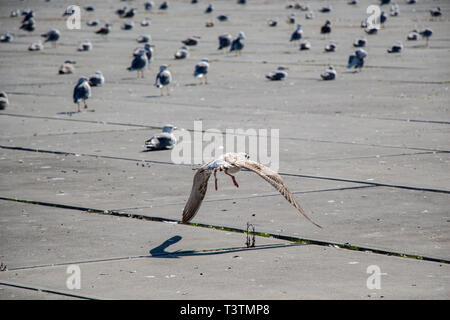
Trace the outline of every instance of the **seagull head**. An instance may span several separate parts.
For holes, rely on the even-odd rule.
[[[161,72],[168,69],[168,65],[166,64],[164,64],[160,66],[160,72]]]
[[[166,125],[162,128],[162,132],[165,133],[170,133],[168,134],[174,133],[172,132],[178,128],[170,124],[168,124]]]
[[[247,38],[246,37],[244,33],[245,32],[240,31],[238,37],[238,38],[243,40]]]

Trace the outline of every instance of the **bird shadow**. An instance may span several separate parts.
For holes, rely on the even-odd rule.
[[[57,112],[57,115],[67,115],[71,116],[75,114],[80,114],[84,112],[95,112],[95,110],[93,109],[89,110],[75,111],[67,111],[61,112]]]
[[[160,95],[152,95],[148,96],[144,96],[144,98],[159,98],[162,96]]]
[[[151,258],[179,258],[185,256],[205,256],[222,254],[238,252],[277,248],[284,247],[299,246],[299,244],[264,245],[246,248],[247,247],[233,248],[229,248],[221,249],[213,251],[207,251],[183,250],[179,250],[171,252],[166,251],[167,248],[175,244],[180,241],[182,238],[179,234],[168,239],[158,246],[154,248],[149,251]]]
[[[187,87],[194,86],[198,86],[201,84],[195,83],[189,83],[184,85]]]
[[[162,151],[166,151],[163,149],[144,149],[146,150],[142,150],[141,153],[153,152]]]

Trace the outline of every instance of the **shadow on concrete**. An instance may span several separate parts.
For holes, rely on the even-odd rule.
[[[158,246],[150,250],[149,252],[152,258],[179,258],[183,256],[202,256],[222,254],[238,252],[258,250],[267,249],[282,248],[294,246],[298,246],[301,244],[280,244],[264,245],[252,247],[248,248],[244,247],[212,249],[208,251],[183,250],[179,250],[172,252],[165,251],[168,247],[180,241],[183,237],[176,235],[165,241]]]

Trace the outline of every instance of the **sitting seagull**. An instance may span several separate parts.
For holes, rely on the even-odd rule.
[[[213,4],[209,4],[207,8],[206,8],[204,13],[207,14],[213,12],[214,7]]]
[[[322,13],[327,13],[331,12],[332,8],[332,6],[330,5],[326,5],[328,6],[323,7],[318,11]]]
[[[295,13],[290,13],[287,18],[287,23],[290,24],[295,24],[296,20],[295,15]]]
[[[324,49],[327,52],[335,52],[336,48],[336,44],[332,41],[326,45]]]
[[[186,46],[184,46],[179,49],[178,49],[174,55],[174,58],[178,60],[180,59],[184,59],[188,57],[189,55],[189,48]]]
[[[228,21],[228,16],[223,14],[221,16],[220,14],[217,18],[219,21],[224,22],[224,21]]]
[[[147,43],[151,41],[151,36],[143,35],[141,35],[137,37],[136,41],[139,43]]]
[[[387,52],[390,53],[400,53],[402,51],[403,47],[403,45],[401,41],[397,41],[391,48],[387,49]]]
[[[140,24],[143,27],[147,27],[151,25],[151,20],[147,17],[143,19]]]
[[[99,34],[104,36],[110,33],[111,29],[111,25],[107,23],[103,26],[105,27],[102,27],[98,30],[94,32],[97,34]]]
[[[60,32],[56,29],[50,29],[47,33],[40,35],[45,38],[46,38],[44,42],[44,43],[48,42],[52,42],[54,48],[55,46],[56,48],[56,42],[59,40],[60,36]]]
[[[9,106],[9,102],[8,97],[6,93],[7,92],[0,92],[0,110],[4,110],[5,109]]]
[[[427,28],[419,32],[419,33],[422,37],[426,38],[426,47],[428,47],[429,43],[429,38],[432,36],[433,32],[431,29]]]
[[[184,208],[182,215],[182,223],[188,223],[195,216],[199,209],[206,194],[208,181],[212,173],[215,179],[215,189],[218,189],[217,179],[216,175],[217,171],[223,171],[226,175],[230,176],[235,186],[239,187],[235,177],[231,174],[238,173],[242,168],[257,174],[272,185],[278,191],[283,195],[286,200],[290,203],[307,219],[316,226],[322,228],[317,224],[311,220],[297,202],[280,175],[273,170],[257,162],[250,160],[248,155],[244,153],[228,153],[206,164],[199,168],[194,176],[192,189],[188,200]]]
[[[177,128],[172,125],[166,125],[162,128],[162,132],[152,137],[146,141],[145,142],[145,146],[150,150],[168,150],[173,149],[177,142],[177,140],[173,133],[173,131]]]
[[[236,39],[233,40],[230,46],[230,52],[235,51],[236,51],[237,54],[241,54],[241,52],[244,47],[244,43],[242,42],[241,41],[246,39],[245,34],[241,31]]]
[[[169,2],[165,1],[160,5],[159,10],[167,10],[169,6],[168,7],[168,3]]]
[[[219,50],[223,50],[221,49],[226,48],[230,46],[232,41],[232,37],[231,34],[230,34],[226,33],[228,34],[223,34],[218,37],[219,43],[218,51]]]
[[[92,44],[90,40],[86,40],[80,44],[77,50],[80,51],[91,51],[92,49]]]
[[[125,22],[121,27],[122,30],[132,30],[134,27],[134,22],[132,21],[128,21],[130,22]]]
[[[28,48],[29,51],[40,51],[44,49],[44,47],[41,41],[39,39],[39,41],[32,43]]]
[[[354,55],[349,56],[349,58],[347,68],[349,69],[353,68],[353,67],[357,69],[356,71],[361,71],[364,64],[364,60],[367,55],[367,53],[366,51],[362,49],[359,49],[355,51]]]
[[[270,27],[276,27],[278,24],[278,19],[276,18],[272,18],[274,19],[269,19],[268,22],[267,22]]]
[[[415,29],[413,30],[408,34],[407,39],[407,40],[412,41],[416,41],[418,40],[420,35],[418,31]]]
[[[431,8],[430,13],[432,17],[438,17],[442,15],[441,9],[442,8],[438,7],[434,9],[432,9]]]
[[[207,76],[209,69],[209,63],[208,59],[204,58],[200,60],[200,62],[196,64],[194,71],[194,77],[202,79],[202,83],[207,84]],[[203,80],[204,78],[204,82]]]
[[[92,75],[89,79],[89,85],[93,87],[96,86],[103,86],[105,79],[101,71],[96,71],[94,75]]]
[[[395,3],[391,5],[390,10],[390,16],[399,16],[400,10],[398,4]]]
[[[301,28],[303,27],[299,24],[297,24],[297,28],[296,29],[292,34],[290,40],[290,42],[297,41],[301,39],[302,39],[303,30]]]
[[[65,10],[66,11],[64,11],[62,16],[65,17],[65,16],[69,16],[73,15],[76,11],[77,10],[77,6],[73,5],[69,5]]]
[[[10,32],[7,32],[3,34],[0,37],[0,42],[9,42],[13,41],[14,37]]]
[[[61,74],[71,74],[74,72],[75,68],[75,66],[73,66],[77,63],[74,61],[66,60],[59,68],[58,73]]]
[[[140,48],[131,63],[131,66],[126,70],[131,71],[137,71],[137,77],[138,79],[141,74],[141,78],[144,78],[144,72],[145,66],[146,68],[148,64],[148,60],[145,49]]]
[[[367,43],[367,39],[364,37],[360,37],[362,38],[357,39],[353,42],[353,46],[356,47],[365,47]]]
[[[31,19],[27,21],[22,23],[20,27],[20,29],[30,32],[34,31],[35,29],[35,21],[32,17]]]
[[[300,45],[300,49],[301,51],[308,50],[311,48],[311,45],[309,41],[307,40],[303,40],[305,41],[302,41]]]
[[[170,70],[168,69],[168,65],[164,64],[160,66],[160,70],[156,77],[155,84],[156,87],[161,89],[161,96],[163,96],[163,88],[166,87],[167,91],[167,95],[170,95],[168,86],[171,82],[172,80],[172,76]]]
[[[286,79],[288,74],[287,73],[288,68],[287,68],[283,66],[279,66],[276,71],[271,72],[268,74],[266,74],[266,78],[273,81],[277,81]]]
[[[91,88],[88,81],[88,78],[84,77],[81,77],[78,81],[78,82],[74,88],[73,95],[73,99],[74,103],[76,103],[78,107],[78,112],[80,112],[80,102],[83,101],[84,103],[84,109],[88,108],[86,101],[91,95]]]
[[[331,22],[330,20],[326,20],[325,24],[321,27],[321,31],[320,32],[321,34],[328,35],[330,32],[331,34]]]
[[[98,26],[99,24],[99,20],[97,19],[93,20],[89,20],[91,21],[86,22],[87,26],[93,27],[94,26]]]
[[[190,37],[186,39],[180,42],[182,42],[182,43],[188,46],[194,46],[198,44],[198,40],[194,37]]]
[[[336,77],[336,71],[333,66],[330,65],[327,69],[326,71],[321,74],[321,78],[324,80],[334,80]]]
[[[314,13],[312,11],[308,11],[310,12],[305,13],[305,19],[309,20],[314,19]]]
[[[144,7],[146,11],[150,11],[152,10],[154,6],[154,2],[152,1],[148,1],[144,3]]]
[[[121,18],[133,18],[135,15],[136,8],[130,8],[129,11],[127,11],[123,16],[122,14]]]

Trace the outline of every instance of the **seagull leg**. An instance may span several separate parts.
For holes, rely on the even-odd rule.
[[[161,94],[161,96],[164,96],[163,91],[163,87],[160,88]]]
[[[169,87],[168,86],[166,87],[167,91],[167,96],[170,96]]]
[[[88,107],[86,101],[84,101],[84,109],[87,109]]]
[[[216,175],[216,170],[214,170],[214,174],[215,184],[215,189],[217,192],[218,188],[218,181]]]
[[[81,112],[80,107],[80,102],[77,102],[78,112]]]
[[[239,185],[236,180],[235,176],[232,175],[227,172],[227,170],[224,170],[224,173],[228,175],[232,178],[233,184],[237,187],[239,187]]]

